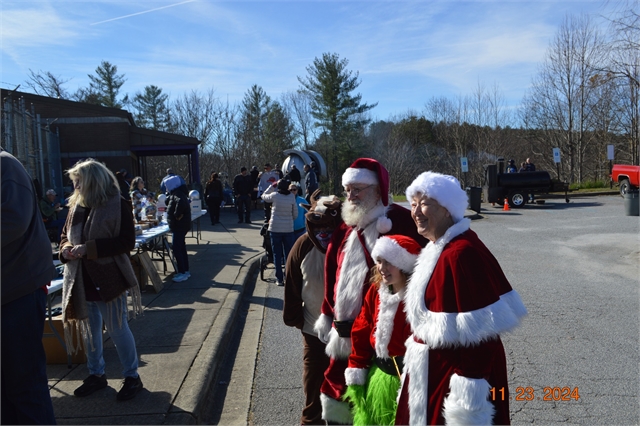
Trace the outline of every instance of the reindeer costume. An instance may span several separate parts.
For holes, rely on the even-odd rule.
[[[283,316],[285,324],[301,330],[304,344],[303,363],[303,388],[305,395],[305,406],[302,413],[301,424],[325,424],[321,417],[322,409],[320,398],[320,389],[329,360],[325,352],[325,344],[318,339],[313,329],[314,324],[320,314],[320,310],[324,295],[324,265],[326,249],[333,232],[341,223],[340,208],[341,202],[336,196],[320,196],[320,190],[316,190],[311,197],[312,205],[301,204],[308,212],[305,216],[307,232],[298,238],[291,251],[287,261],[286,270]]]

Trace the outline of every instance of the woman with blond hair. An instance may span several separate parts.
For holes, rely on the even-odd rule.
[[[141,299],[137,280],[129,259],[129,253],[135,246],[135,234],[133,218],[130,203],[122,198],[116,178],[104,164],[92,159],[88,159],[78,163],[67,172],[74,185],[74,191],[69,199],[69,213],[62,233],[59,258],[65,264],[63,286],[63,321],[68,352],[77,351],[79,344],[73,346],[72,331],[81,336],[87,356],[87,365],[90,374],[74,392],[77,397],[87,396],[107,386],[103,348],[102,328],[104,323],[107,331],[115,344],[123,369],[124,383],[117,395],[118,400],[132,399],[143,387],[138,372],[138,358],[134,338],[128,326],[127,294],[132,295],[134,315],[142,312]]]

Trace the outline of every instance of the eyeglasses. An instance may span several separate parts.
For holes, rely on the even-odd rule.
[[[293,188],[289,189],[291,192],[297,192],[298,191],[297,188]]]
[[[352,188],[344,191],[342,194],[345,198],[348,198],[351,193],[351,196],[356,197],[363,191],[375,185],[372,184],[361,188]]]

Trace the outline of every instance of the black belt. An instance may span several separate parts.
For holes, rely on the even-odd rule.
[[[334,320],[333,322],[334,326],[340,337],[351,337],[351,331],[354,321],[355,320],[350,320],[340,321]]]
[[[375,357],[375,362],[379,369],[385,373],[394,376],[400,377],[403,370],[404,362],[403,364],[404,356],[397,356],[389,358],[381,358]]]

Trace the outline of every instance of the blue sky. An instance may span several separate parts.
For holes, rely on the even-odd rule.
[[[469,1],[232,1],[198,0],[89,1],[81,0],[1,0],[1,87],[13,89],[18,83],[25,92],[28,70],[47,71],[70,81],[64,86],[71,92],[90,83],[87,77],[104,59],[116,65],[127,78],[121,92],[132,95],[151,84],[161,87],[173,99],[193,89],[203,91],[213,88],[217,96],[232,103],[240,101],[252,84],[259,84],[272,99],[299,87],[297,76],[307,76],[306,67],[325,52],[334,52],[349,60],[348,69],[359,72],[363,102],[379,104],[370,112],[375,119],[386,119],[412,110],[420,112],[430,98],[444,96],[453,98],[472,94],[480,84],[488,88],[498,85],[509,107],[517,107],[544,57],[549,44],[567,14],[588,14],[606,30],[604,19],[618,3],[592,0],[558,1],[483,0]]]

